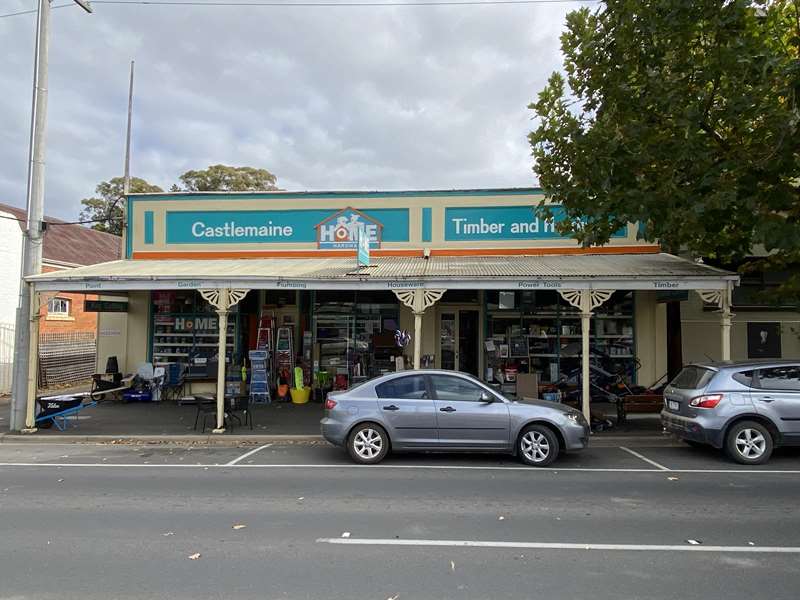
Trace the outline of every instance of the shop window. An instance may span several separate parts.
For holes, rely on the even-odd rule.
[[[379,398],[410,399],[427,399],[428,397],[426,385],[424,376],[419,375],[400,377],[376,386],[376,392]]]
[[[395,371],[396,367],[395,358],[402,354],[402,348],[398,347],[395,340],[395,333],[399,328],[399,302],[391,291],[323,291],[315,291],[313,311],[314,351],[314,365],[317,373],[325,373],[344,387],[355,384],[364,379]]]
[[[174,291],[156,291],[151,294],[151,310],[152,316],[150,353],[153,363],[186,363],[189,376],[208,377],[216,376],[218,359],[219,321],[213,307],[194,290]],[[228,320],[226,355],[224,359],[227,364],[234,364],[240,344],[238,304],[232,310]]]
[[[49,300],[48,305],[47,313],[49,317],[64,318],[70,316],[71,301],[69,299],[56,297]]]
[[[476,384],[458,377],[443,375],[431,375],[432,383],[436,394],[436,398],[445,402],[466,401],[471,401],[476,402],[480,401],[484,390]]]
[[[486,368],[485,379],[508,394],[516,393],[516,374],[521,373],[538,373],[540,383],[578,385],[581,368],[581,321],[579,311],[567,302],[555,291],[492,291],[486,291],[487,337],[484,347]],[[634,341],[634,293],[630,291],[616,291],[609,300],[594,311],[590,332],[590,344],[593,363],[605,371],[622,375],[629,383],[634,381],[637,366]]]

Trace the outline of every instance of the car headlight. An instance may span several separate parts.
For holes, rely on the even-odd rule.
[[[582,413],[576,412],[568,412],[570,413],[566,413],[567,418],[573,422],[578,424],[582,424],[584,420]]]

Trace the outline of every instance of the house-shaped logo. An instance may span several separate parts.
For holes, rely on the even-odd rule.
[[[378,221],[351,207],[347,207],[335,213],[321,222],[316,226],[318,249],[358,249],[358,230],[363,227],[369,239],[369,245],[371,249],[380,248],[383,225]]]

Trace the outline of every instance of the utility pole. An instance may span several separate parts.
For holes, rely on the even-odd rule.
[[[24,429],[27,403],[30,342],[29,336],[31,319],[39,316],[32,314],[30,285],[25,282],[25,277],[41,272],[43,233],[44,176],[45,160],[47,97],[50,9],[50,0],[39,0],[37,12],[32,109],[26,205],[27,215],[26,227],[23,233],[22,264],[18,307],[16,313],[15,344],[10,427],[12,431]],[[73,0],[90,14],[92,10],[88,0]]]
[[[121,257],[125,259],[127,230],[127,197],[130,191],[130,162],[131,140],[132,114],[133,89],[134,77],[134,62],[132,59],[130,69],[130,78],[128,103],[127,124],[126,141],[124,165],[123,195],[121,199],[122,217],[121,248]]]

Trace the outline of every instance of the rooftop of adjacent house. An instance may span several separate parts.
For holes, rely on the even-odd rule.
[[[121,244],[120,237],[105,232],[99,231],[77,224],[69,224],[61,219],[45,216],[44,220],[48,225],[44,234],[43,255],[43,261],[61,265],[71,266],[78,265],[82,266],[117,260],[121,257]],[[7,213],[18,220],[20,228],[24,230],[27,214],[24,209],[0,203],[0,212]]]

